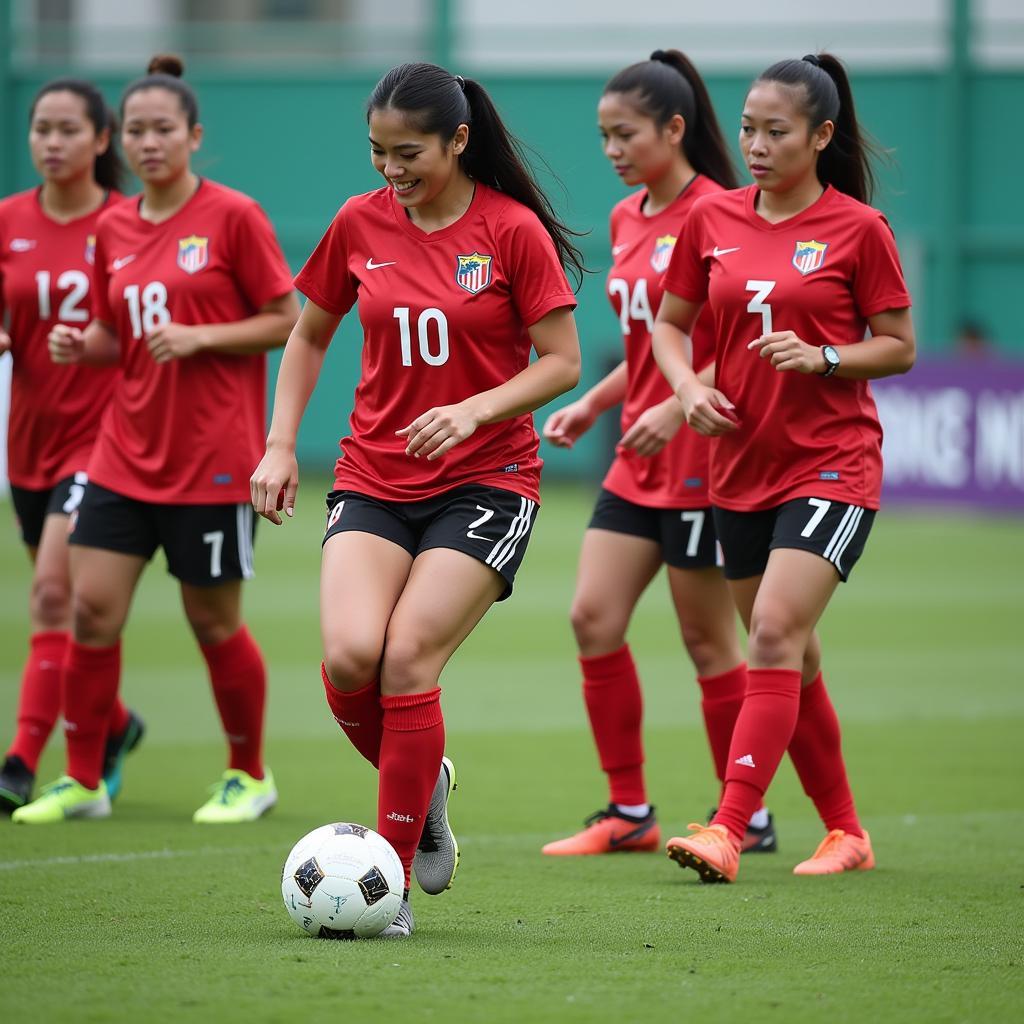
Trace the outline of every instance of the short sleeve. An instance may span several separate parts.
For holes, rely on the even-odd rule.
[[[908,308],[912,303],[905,281],[893,232],[885,217],[879,214],[869,220],[859,242],[853,271],[852,292],[858,312],[866,318],[886,310]]]
[[[101,223],[97,228],[92,277],[90,304],[92,318],[112,327],[116,326],[116,319],[110,305],[109,296],[109,261],[106,248],[106,234]]]
[[[708,295],[708,266],[702,254],[703,220],[698,200],[682,227],[679,239],[673,249],[669,264],[662,281],[662,289],[690,302],[704,303]]]
[[[291,292],[293,286],[290,272],[269,219],[259,205],[253,202],[245,205],[235,222],[234,241],[235,250],[233,262],[234,274],[240,290],[254,309],[259,309],[272,300]]]
[[[336,215],[318,244],[295,279],[295,286],[309,299],[327,312],[340,317],[346,315],[358,299],[358,282],[349,269],[349,241],[345,223],[346,211],[344,205]]]
[[[575,309],[577,302],[558,257],[553,240],[539,220],[531,216],[520,218],[511,226],[502,255],[503,267],[509,277],[513,302],[525,328],[532,326],[553,310],[564,307]]]

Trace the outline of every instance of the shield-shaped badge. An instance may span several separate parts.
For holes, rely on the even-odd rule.
[[[89,265],[93,265],[95,261],[96,237],[93,233],[87,236],[84,256],[85,260]]]
[[[828,244],[813,240],[809,241],[797,241],[792,261],[793,266],[804,276],[821,268],[824,263]]]
[[[475,252],[470,255],[457,255],[456,281],[459,286],[468,292],[475,295],[489,286],[492,281],[492,267],[493,257]]]
[[[201,237],[193,235],[186,238],[178,239],[177,266],[187,273],[194,274],[207,267],[209,251],[208,237]]]
[[[677,241],[677,236],[667,235],[657,238],[650,260],[653,269],[658,273],[663,273],[667,270],[674,247]]]

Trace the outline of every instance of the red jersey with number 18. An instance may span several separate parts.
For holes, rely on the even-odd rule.
[[[893,235],[882,213],[828,186],[816,202],[796,216],[773,225],[758,215],[754,206],[759,190],[754,186],[705,198],[695,205],[666,275],[664,289],[692,302],[706,302],[712,316],[716,343],[716,387],[735,405],[740,428],[712,440],[711,503],[735,511],[767,510],[795,498],[816,496],[878,509],[882,477],[881,428],[868,381],[776,370],[747,345],[762,334],[790,330],[808,344],[841,347],[862,341],[871,315],[911,306]]]
[[[390,501],[409,502],[423,500],[471,482],[501,488],[537,501],[541,462],[531,414],[477,427],[475,433],[435,461],[405,455],[406,440],[395,433],[432,407],[454,404],[505,383],[529,365],[531,343],[527,329],[555,309],[577,305],[550,236],[532,210],[479,182],[468,210],[454,224],[429,234],[414,225],[388,186],[347,200],[297,278],[296,285],[313,303],[332,314],[343,317],[356,302],[364,336],[361,374],[350,419],[350,433],[340,441],[341,455],[336,465],[336,486]]]
[[[645,216],[643,206],[648,192],[643,188],[616,204],[610,220],[613,264],[607,279],[607,294],[620,320],[628,370],[627,393],[622,407],[621,427],[624,434],[644,411],[672,397],[671,389],[654,360],[651,344],[654,320],[662,299],[662,279],[677,240],[683,234],[686,217],[699,196],[721,192],[721,185],[699,174],[671,204],[654,216]],[[640,456],[635,450],[619,448],[602,487],[627,500],[646,507],[692,509],[708,506],[709,439],[683,425],[670,442],[654,456]],[[699,371],[714,358],[709,315],[701,315],[693,332],[695,366]]]
[[[111,192],[97,211],[63,224],[53,220],[42,210],[39,187],[0,200],[0,325],[6,318],[12,343],[13,367],[8,442],[8,476],[14,485],[31,490],[46,490],[73,473],[84,469],[116,378],[116,367],[56,366],[49,357],[47,335],[57,323],[84,328],[90,319],[90,289],[96,242],[96,227],[100,214],[122,198]]]
[[[98,225],[93,313],[97,319],[113,327],[120,340],[123,373],[103,421],[89,465],[90,480],[127,497],[157,504],[228,504],[249,500],[249,479],[265,448],[266,355],[238,355],[204,352],[158,365],[149,353],[145,338],[165,323],[196,325],[236,322],[254,316],[264,304],[292,291],[291,277],[268,219],[252,198],[204,178],[190,200],[170,218],[158,224],[141,219],[138,200],[123,203],[102,216]]]

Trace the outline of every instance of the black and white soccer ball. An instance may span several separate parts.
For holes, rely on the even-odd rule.
[[[331,939],[351,939],[373,937],[394,922],[401,905],[404,886],[404,873],[401,861],[391,845],[375,831],[355,823],[334,823],[318,827],[297,842],[286,859],[282,874],[282,894],[286,908],[294,921],[310,935]]]

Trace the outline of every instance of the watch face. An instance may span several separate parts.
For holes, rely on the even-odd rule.
[[[831,346],[823,346],[823,355],[826,361],[831,365],[838,366],[840,359],[839,355],[835,348]]]

